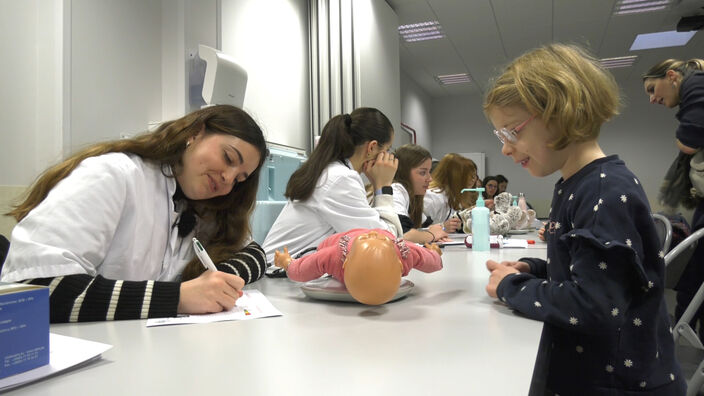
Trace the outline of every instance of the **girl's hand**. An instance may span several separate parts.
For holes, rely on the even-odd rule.
[[[237,300],[242,294],[242,289],[245,283],[241,277],[223,272],[217,271],[206,271],[198,277],[186,282],[181,283],[180,290],[180,295],[177,313],[198,314],[219,312],[232,309],[234,307]]]
[[[430,242],[446,242],[451,240],[447,232],[443,231],[443,226],[440,224],[434,224],[428,227],[428,231],[433,235],[434,240]]]
[[[540,240],[545,241],[545,235],[544,237],[546,223],[544,222],[543,221],[543,225],[538,231],[538,236]]]
[[[492,199],[485,199],[484,202],[485,207],[486,207],[491,211],[495,210],[494,209],[494,200]]]
[[[381,187],[388,186],[392,184],[398,165],[398,159],[396,159],[392,153],[386,152],[380,152],[375,161],[369,161],[364,164],[363,172],[372,184],[375,190],[381,189]]]
[[[505,264],[509,262],[504,262],[500,263],[491,259],[486,262],[487,269],[491,272],[488,283],[486,287],[486,290],[489,296],[497,298],[497,294],[496,291],[500,282],[504,279],[507,275],[515,273],[519,273],[519,270],[512,266],[507,265]]]
[[[461,227],[461,220],[454,216],[449,219],[443,223],[444,228],[447,233],[453,233],[458,229]]]

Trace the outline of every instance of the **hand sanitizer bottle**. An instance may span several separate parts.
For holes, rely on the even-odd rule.
[[[477,251],[490,251],[490,242],[489,213],[489,209],[485,207],[484,201],[481,192],[483,192],[485,188],[473,188],[471,189],[464,189],[460,192],[471,191],[477,191],[479,192],[475,208],[471,210],[472,226],[472,250]]]

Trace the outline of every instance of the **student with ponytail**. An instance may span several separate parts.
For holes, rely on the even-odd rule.
[[[249,217],[255,204],[259,172],[267,151],[262,131],[248,114],[234,106],[220,105],[198,110],[174,121],[165,122],[156,131],[133,138],[97,144],[77,153],[43,173],[30,189],[26,198],[8,214],[20,221],[13,230],[9,252],[0,277],[2,281],[46,285],[50,287],[50,318],[51,322],[111,320],[175,316],[179,313],[198,313],[219,312],[233,307],[244,284],[260,279],[265,267],[264,251],[250,239]],[[193,253],[192,237],[199,238],[220,271],[206,271]]]
[[[329,120],[323,129],[320,140],[308,159],[291,177],[287,185],[285,195],[289,200],[270,230],[263,244],[268,262],[272,263],[276,249],[282,251],[286,246],[293,257],[307,249],[316,247],[326,238],[334,234],[356,228],[379,228],[388,230],[398,236],[404,233],[394,210],[391,185],[398,163],[393,154],[389,153],[394,133],[391,123],[383,113],[373,108],[359,108],[348,114],[338,115]],[[375,191],[372,203],[368,201],[364,184],[361,176],[363,172],[369,180]]]

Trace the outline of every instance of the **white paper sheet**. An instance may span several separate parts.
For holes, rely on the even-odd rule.
[[[8,377],[0,379],[0,393],[16,387],[48,377],[62,372],[73,367],[99,359],[102,353],[113,347],[110,345],[61,335],[50,333],[50,364]]]
[[[198,323],[208,323],[222,321],[246,320],[274,316],[282,316],[281,312],[277,310],[261,292],[257,290],[245,290],[243,296],[238,299],[235,306],[232,310],[218,313],[199,315],[186,315],[169,318],[160,318],[148,319],[146,326],[148,327],[172,325]]]

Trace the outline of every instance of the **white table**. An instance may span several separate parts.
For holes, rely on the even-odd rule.
[[[475,253],[463,247],[448,247],[443,252],[444,269],[434,274],[426,274],[413,270],[409,276],[416,286],[408,297],[379,307],[317,301],[306,298],[297,285],[287,279],[263,279],[250,286],[263,292],[285,316],[258,320],[149,328],[142,320],[51,325],[52,332],[115,345],[99,362],[13,391],[7,394],[76,395],[82,394],[119,395],[160,394],[169,395],[240,394],[249,396],[260,395],[523,395],[528,391],[542,323],[521,317],[485,294],[487,275],[485,259],[510,260],[525,256],[545,257],[544,244],[531,249],[494,249],[485,253]]]

